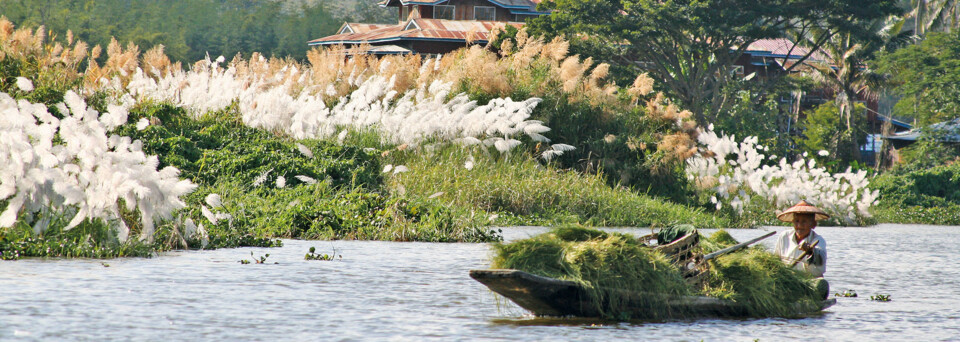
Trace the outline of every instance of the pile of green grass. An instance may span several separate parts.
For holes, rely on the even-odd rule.
[[[725,255],[711,261],[707,280],[702,288],[697,288],[683,281],[678,269],[670,261],[668,257],[628,235],[577,227],[558,227],[545,234],[507,244],[495,244],[492,267],[517,269],[538,275],[577,282],[585,286],[602,314],[608,318],[628,318],[623,315],[628,311],[612,289],[653,294],[649,301],[651,317],[676,316],[677,312],[669,313],[665,306],[656,307],[660,300],[679,295],[707,295],[741,304],[749,316],[790,316],[816,309],[821,299],[811,285],[809,276],[789,268],[776,256],[758,247]],[[717,250],[738,243],[726,232],[722,230],[709,237],[701,237],[701,247],[706,252]]]
[[[578,282],[584,286],[602,314],[610,318],[630,318],[623,297],[606,289],[622,289],[630,291],[664,294],[663,298],[651,295],[643,305],[651,308],[653,315],[657,315],[656,309],[665,307],[660,302],[669,296],[688,295],[691,289],[686,285],[679,271],[666,256],[643,245],[630,235],[615,233],[607,233],[597,230],[573,226],[557,227],[549,232],[535,237],[506,244],[495,244],[494,268],[510,268],[550,277]]]

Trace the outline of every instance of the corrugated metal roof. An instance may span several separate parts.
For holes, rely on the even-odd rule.
[[[487,0],[500,7],[518,9],[523,9],[533,11],[542,0]],[[450,0],[384,0],[377,3],[382,7],[383,7],[398,3],[402,5],[434,5],[449,1]]]
[[[337,32],[342,32],[344,27],[349,27],[353,33],[362,33],[369,32],[375,30],[389,27],[394,25],[386,24],[378,24],[356,23],[344,23],[343,27]]]
[[[430,19],[417,18],[399,25],[376,29],[367,32],[339,34],[321,38],[308,42],[309,45],[323,45],[371,43],[400,40],[459,40],[465,42],[468,36],[472,36],[470,40],[481,41],[487,41],[489,33],[494,27],[501,27],[505,25],[511,25],[517,27],[522,27],[523,23],[512,22],[508,23],[493,21],[473,21]]]
[[[781,58],[786,57],[790,59],[799,59],[806,55],[811,50],[801,46],[796,46],[791,40],[780,38],[778,39],[762,39],[754,42],[747,47],[747,52],[753,55],[757,55],[769,57],[777,57]],[[825,56],[819,50],[809,57],[812,60],[826,60]]]

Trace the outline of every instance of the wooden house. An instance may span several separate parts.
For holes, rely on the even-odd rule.
[[[527,19],[550,13],[536,10],[539,0],[383,0],[378,4],[385,9],[394,8],[398,16],[398,25],[392,25],[355,23],[344,23],[336,34],[307,42],[312,46],[342,45],[350,47],[365,45],[370,47],[364,53],[375,54],[443,54],[471,44],[486,44],[489,39],[489,32],[497,26],[511,25],[520,28]]]

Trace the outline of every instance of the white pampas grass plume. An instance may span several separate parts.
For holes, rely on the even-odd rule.
[[[209,243],[209,237],[207,232],[203,224],[201,222],[197,228],[197,235],[199,235],[201,240],[201,248],[206,248]]]
[[[442,191],[438,192],[437,192],[429,196],[428,199],[432,199],[443,195],[445,193]]]
[[[217,219],[216,215],[209,210],[206,206],[202,205],[201,206],[201,212],[204,217],[211,223],[215,225],[216,223],[217,225]]]
[[[475,165],[475,161],[473,156],[469,156],[465,162],[464,164],[464,168],[468,170],[472,170],[473,169]]]
[[[476,145],[482,143],[482,141],[474,137],[465,137],[460,140],[464,146],[465,145],[469,146],[472,145]]]
[[[256,178],[255,179],[252,186],[256,187],[264,183],[266,180],[269,174],[273,169],[270,169],[262,173]]]
[[[313,152],[306,146],[302,144],[298,143],[296,145],[299,152],[305,156],[309,158],[313,158],[314,156]]]
[[[409,168],[403,165],[399,165],[395,167],[394,166],[393,174],[397,174],[407,172],[409,171]]]
[[[505,153],[516,147],[520,145],[520,141],[513,139],[496,139],[494,143],[495,148],[502,153]]]
[[[284,188],[286,184],[286,181],[284,176],[279,176],[276,180],[276,187],[279,188]]]
[[[217,208],[221,206],[222,206],[221,196],[215,193],[212,193],[205,197],[205,202],[212,208]]]
[[[553,150],[564,152],[575,150],[575,147],[571,145],[565,144],[553,144],[551,146]]]
[[[343,130],[338,134],[337,139],[338,143],[342,144],[346,137],[348,133],[348,131],[347,130]]]
[[[546,161],[551,161],[554,157],[562,155],[563,153],[562,151],[554,150],[550,149],[552,150],[548,150],[544,151],[541,155],[541,158],[545,160]]]
[[[296,178],[302,182],[308,184],[316,184],[317,182],[318,181],[308,176],[302,175],[298,175],[294,177]]]
[[[820,150],[818,153],[819,156],[829,156],[829,152],[825,150]]]
[[[389,164],[385,166],[382,172],[383,173],[387,173],[394,169],[392,164]]]
[[[30,92],[34,90],[34,86],[31,80],[28,79],[24,77],[17,77],[16,80],[16,84],[18,88],[22,91],[26,92]]]
[[[145,129],[150,125],[149,120],[146,119],[146,118],[142,118],[137,122],[136,127],[138,131],[141,131]]]
[[[190,218],[187,218],[185,222],[184,223],[184,237],[189,238],[193,236],[197,231],[197,226],[194,221]]]
[[[221,55],[222,56],[219,56],[216,60],[217,63],[219,64],[224,62],[225,61],[225,57]]]

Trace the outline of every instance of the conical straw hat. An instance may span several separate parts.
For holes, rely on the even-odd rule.
[[[815,221],[824,220],[829,218],[829,215],[822,210],[811,205],[804,201],[801,201],[792,207],[779,214],[777,217],[780,220],[786,222],[793,222],[794,214],[815,214]]]

